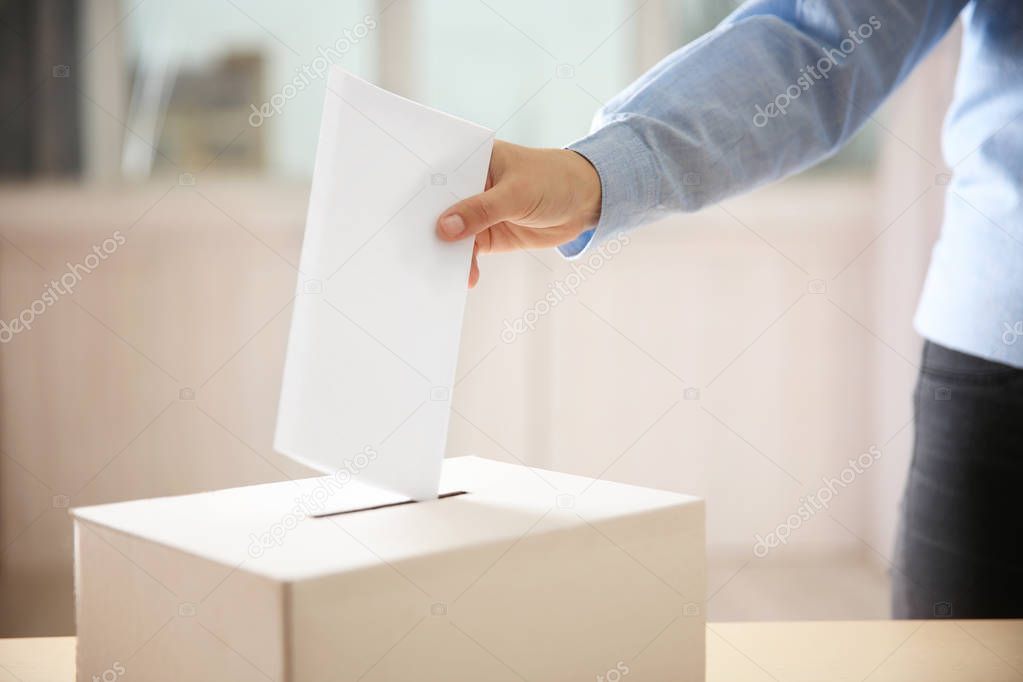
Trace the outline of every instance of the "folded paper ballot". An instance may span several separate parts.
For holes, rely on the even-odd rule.
[[[438,215],[454,202],[483,190],[493,141],[492,131],[399,97],[334,67],[327,85],[281,393],[274,446],[277,451],[326,473],[346,469],[364,483],[417,501],[436,497],[446,438],[472,243],[443,243],[433,231]]]

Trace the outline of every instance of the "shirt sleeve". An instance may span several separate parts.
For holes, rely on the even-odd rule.
[[[586,157],[597,171],[602,185],[601,216],[596,227],[558,249],[570,259],[610,236],[671,212],[689,212],[804,169],[837,152],[950,28],[967,2],[958,0],[750,0],[706,36],[673,53],[597,112],[592,133],[567,147]]]

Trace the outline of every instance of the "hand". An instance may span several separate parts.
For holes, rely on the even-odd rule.
[[[485,191],[458,203],[446,210],[438,219],[437,234],[444,241],[475,238],[468,285],[473,288],[479,280],[478,253],[486,253],[552,247],[571,241],[598,221],[600,212],[601,186],[597,172],[586,158],[571,150],[531,148],[495,141]]]

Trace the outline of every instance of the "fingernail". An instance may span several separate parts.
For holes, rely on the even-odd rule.
[[[458,237],[465,229],[465,225],[463,220],[459,214],[451,214],[440,219],[440,227],[442,232],[449,237]]]

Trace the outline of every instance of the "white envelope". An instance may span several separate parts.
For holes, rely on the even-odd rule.
[[[346,468],[358,481],[417,500],[436,498],[445,446],[472,247],[471,239],[453,244],[439,241],[433,229],[439,214],[453,203],[484,189],[494,132],[394,95],[335,67],[330,72],[323,113],[280,400],[274,446],[277,451],[326,473]]]

